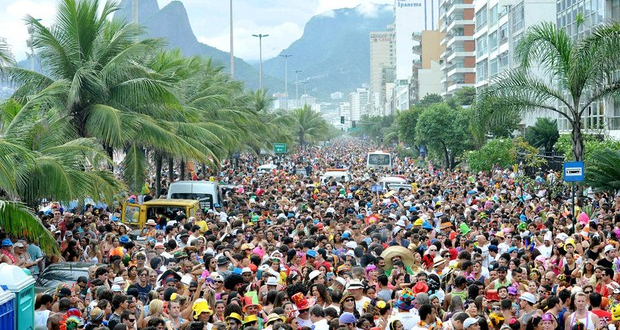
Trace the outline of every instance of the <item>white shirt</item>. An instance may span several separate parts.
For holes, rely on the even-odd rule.
[[[358,300],[355,301],[356,307],[361,316],[362,315],[364,314],[364,305],[366,302],[370,303],[371,301],[371,299],[367,297],[363,296],[362,299]]]
[[[329,326],[327,320],[323,318],[312,325],[314,325],[314,330],[329,330]]]
[[[389,323],[390,323],[395,320],[399,320],[403,325],[404,326],[404,330],[412,330],[420,321],[420,316],[410,312],[399,312],[396,314],[391,318],[390,317]]]

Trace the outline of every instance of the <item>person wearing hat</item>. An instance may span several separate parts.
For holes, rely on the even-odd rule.
[[[397,308],[398,312],[392,316],[389,322],[391,325],[395,319],[401,322],[405,330],[410,330],[417,326],[421,319],[418,313],[412,313],[411,311],[414,307],[414,301],[415,297],[413,292],[409,289],[405,289],[401,291],[400,296],[393,307]]]
[[[614,264],[614,262],[616,258],[616,249],[613,245],[609,244],[605,246],[603,250],[603,256],[605,257],[597,261],[597,265],[606,268],[612,268]]]
[[[270,313],[267,317],[267,319],[264,324],[265,326],[264,330],[270,330],[276,322],[286,322],[286,318],[277,314],[273,313]]]
[[[255,315],[251,314],[252,315],[246,315],[243,320],[243,328],[246,329],[248,328],[257,326],[259,322],[259,318]]]
[[[370,302],[372,300],[368,297],[364,296],[364,285],[361,281],[357,280],[351,280],[347,288],[347,292],[351,293],[355,299],[356,308],[361,316],[364,313],[363,310],[365,304]]]
[[[523,292],[520,297],[519,302],[520,309],[521,311],[520,316],[520,320],[521,324],[527,324],[529,320],[533,317],[537,310],[534,306],[537,302],[536,298],[533,293],[527,292]]]
[[[239,329],[243,322],[243,319],[241,315],[235,312],[230,313],[225,319],[226,320],[227,330],[239,330]]]
[[[208,324],[209,318],[213,313],[206,299],[198,298],[200,299],[195,300],[192,306],[193,316],[194,321],[200,321],[204,323],[206,325]]]
[[[13,244],[11,240],[12,239],[7,238],[3,240],[2,241],[0,251],[0,262],[12,265],[16,264],[16,259],[13,253]]]
[[[290,297],[291,302],[295,304],[298,314],[296,318],[299,326],[300,327],[306,326],[309,327],[313,326],[310,317],[309,309],[314,305],[314,301],[308,299],[302,294],[304,293],[299,292]]]
[[[354,314],[347,312],[343,312],[340,316],[338,320],[340,325],[345,327],[349,330],[355,330],[356,328],[357,319]]]
[[[476,318],[468,317],[463,323],[463,330],[479,330],[480,328],[480,326],[478,322],[478,319]]]

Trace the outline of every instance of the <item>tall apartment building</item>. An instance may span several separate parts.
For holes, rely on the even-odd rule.
[[[557,16],[557,26],[565,30],[574,38],[582,37],[588,35],[598,26],[606,22],[620,21],[620,0],[556,0]],[[620,140],[620,101],[610,99],[593,103],[584,114],[583,125],[584,129],[599,133],[603,130],[606,134]],[[562,117],[558,116],[558,127],[560,131],[570,131],[571,128],[567,120]],[[578,26],[577,21],[578,13],[583,17],[583,22]]]
[[[369,114],[375,116],[382,115],[385,113],[384,108],[386,97],[385,91],[384,68],[395,66],[395,58],[394,35],[393,26],[389,25],[387,31],[375,32],[370,32],[370,105]]]
[[[414,104],[428,94],[442,94],[442,87],[441,80],[443,76],[439,63],[441,54],[444,52],[444,48],[441,44],[441,40],[445,37],[442,33],[437,30],[432,31],[422,31],[422,33],[413,35],[414,40],[419,41],[419,45],[413,47],[413,52],[420,56],[420,60],[414,62],[413,73],[411,81],[411,98]]]
[[[370,93],[368,89],[364,88],[357,88],[356,92],[352,92],[349,94],[350,114],[351,112],[350,119],[352,121],[359,121],[364,114],[368,114],[369,102],[369,97]]]
[[[474,7],[473,0],[441,0],[439,11],[440,15],[439,20],[439,31],[445,35],[441,42],[445,49],[441,56],[441,68],[444,77],[441,81],[443,88],[442,96],[451,96],[459,89],[468,86],[475,86],[476,79],[474,33]]]

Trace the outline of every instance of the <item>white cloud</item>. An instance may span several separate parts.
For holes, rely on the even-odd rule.
[[[42,19],[42,24],[48,24],[52,22],[56,11],[56,5],[54,1],[44,0],[23,0],[7,3],[0,6],[0,36],[6,39],[11,48],[12,52],[18,61],[26,58],[26,51],[28,51],[26,41],[29,37],[24,19],[28,15]]]
[[[358,9],[361,13],[369,16],[372,15],[376,15],[376,8],[375,4],[393,4],[395,0],[337,0],[339,1],[331,0],[318,0],[318,4],[315,13],[320,14],[334,9],[347,8],[354,8],[360,6]]]
[[[277,56],[280,52],[303,34],[303,29],[293,22],[285,22],[279,25],[269,26],[260,26],[256,25],[251,22],[244,21],[235,23],[240,27],[234,27],[234,55],[249,61],[259,61],[259,39],[251,34],[267,34],[270,36],[262,38],[262,48],[263,60]],[[230,47],[229,32],[227,28],[222,30],[215,37],[201,36],[197,37],[199,41],[228,52]]]

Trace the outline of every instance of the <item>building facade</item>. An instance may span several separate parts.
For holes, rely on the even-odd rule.
[[[386,98],[385,90],[384,69],[390,67],[394,67],[395,63],[395,58],[394,35],[393,26],[388,26],[387,31],[377,32],[371,32],[370,37],[370,110],[369,108],[370,115],[376,116],[383,115],[385,112],[383,108]]]
[[[574,39],[583,37],[593,32],[597,27],[606,22],[616,22],[620,21],[620,0],[556,0],[557,20],[557,26],[562,29],[568,32]],[[610,99],[592,103],[584,113],[583,123],[583,127],[586,131],[597,134],[603,134],[612,137],[616,139],[620,139],[620,101]],[[558,115],[558,130],[566,132],[572,130],[566,119]],[[581,23],[577,24],[579,15],[583,19]]]
[[[440,63],[443,76],[441,82],[443,86],[442,96],[447,97],[452,95],[461,88],[475,86],[476,78],[474,34],[474,7],[473,0],[441,0],[439,11],[439,31],[445,35],[440,44],[446,48],[441,55]]]

